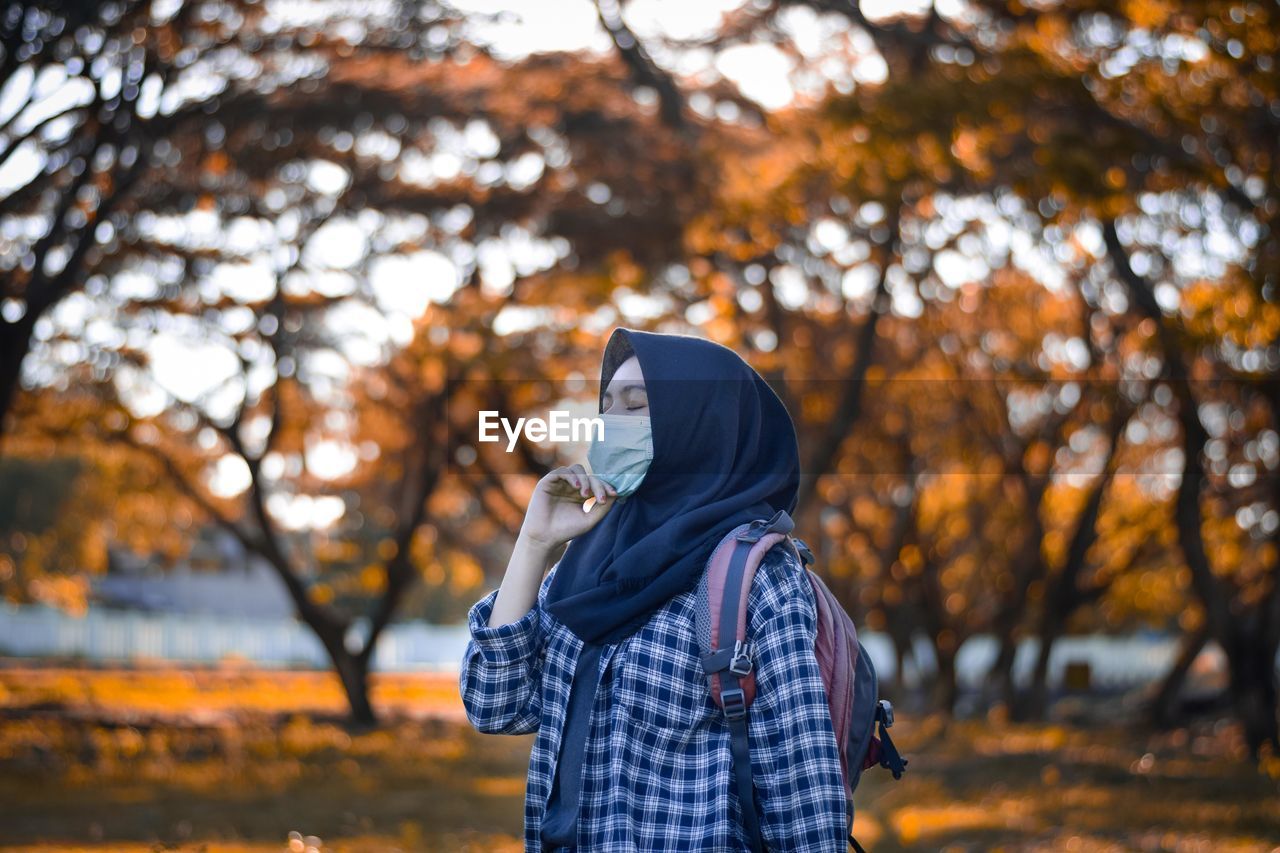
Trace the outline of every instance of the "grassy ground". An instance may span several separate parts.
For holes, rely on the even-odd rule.
[[[200,671],[157,669],[136,671],[0,666],[0,851],[298,851],[520,851],[524,778],[532,737],[481,736],[465,724],[452,675],[381,676],[375,681],[374,700],[388,721],[378,732],[351,732],[341,723],[342,697],[328,674],[235,669]],[[858,791],[860,840],[877,853],[900,851],[1280,851],[1280,785],[1241,759],[1238,733],[1230,725],[1210,723],[1159,735],[1118,727],[1017,726],[901,717],[895,732],[912,764],[902,782],[872,771]]]

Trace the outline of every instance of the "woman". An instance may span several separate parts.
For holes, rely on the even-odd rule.
[[[729,731],[701,668],[695,614],[697,587],[712,548],[733,527],[795,507],[799,455],[791,417],[763,379],[732,350],[702,339],[618,329],[609,339],[602,364],[600,408],[606,422],[604,439],[591,447],[592,474],[577,465],[550,471],[537,485],[501,585],[469,610],[470,638],[459,678],[468,720],[482,733],[535,733],[525,800],[525,851],[745,851],[751,849],[734,786]],[[760,565],[748,598],[748,640],[754,641],[758,691],[748,721],[758,821],[768,850],[831,853],[846,850],[847,808],[835,738],[814,650],[816,606],[802,566],[789,549],[775,546]],[[541,575],[565,541],[571,544],[544,580]]]

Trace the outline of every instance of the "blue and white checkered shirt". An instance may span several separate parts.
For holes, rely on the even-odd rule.
[[[619,643],[602,646],[600,685],[592,712],[583,768],[577,844],[582,853],[648,853],[652,851],[699,851],[727,853],[750,850],[733,781],[729,728],[711,697],[695,632],[695,589],[672,598],[640,630]],[[754,782],[763,838],[770,853],[843,853],[847,850],[846,800],[833,728],[814,650],[816,615],[814,597],[800,562],[788,548],[775,545],[762,562],[750,591],[748,639],[754,642],[757,693],[748,715]],[[488,628],[496,588],[469,609],[470,638],[460,670],[460,690],[468,719],[480,733],[537,734],[531,751],[525,806],[525,853],[541,853],[540,824],[550,792],[580,640],[542,607],[556,566],[543,581],[534,607],[516,622]]]

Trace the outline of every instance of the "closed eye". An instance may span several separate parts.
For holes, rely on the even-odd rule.
[[[647,393],[643,384],[627,384],[618,390],[620,397],[619,403],[627,411],[640,411],[648,409]],[[614,394],[607,390],[602,397],[602,412],[610,410],[614,404]]]

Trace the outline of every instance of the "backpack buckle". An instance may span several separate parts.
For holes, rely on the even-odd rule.
[[[740,677],[745,676],[751,672],[753,666],[751,655],[752,647],[750,642],[736,641],[732,657],[728,667],[729,671]]]
[[[902,757],[889,735],[888,729],[893,723],[893,709],[891,703],[887,700],[880,700],[877,704],[875,716],[879,723],[879,739],[881,747],[881,753],[879,757],[879,765],[890,770],[895,779],[899,779],[905,771],[908,761]]]
[[[741,687],[726,690],[722,690],[720,695],[726,717],[732,721],[746,716],[745,696]]]

